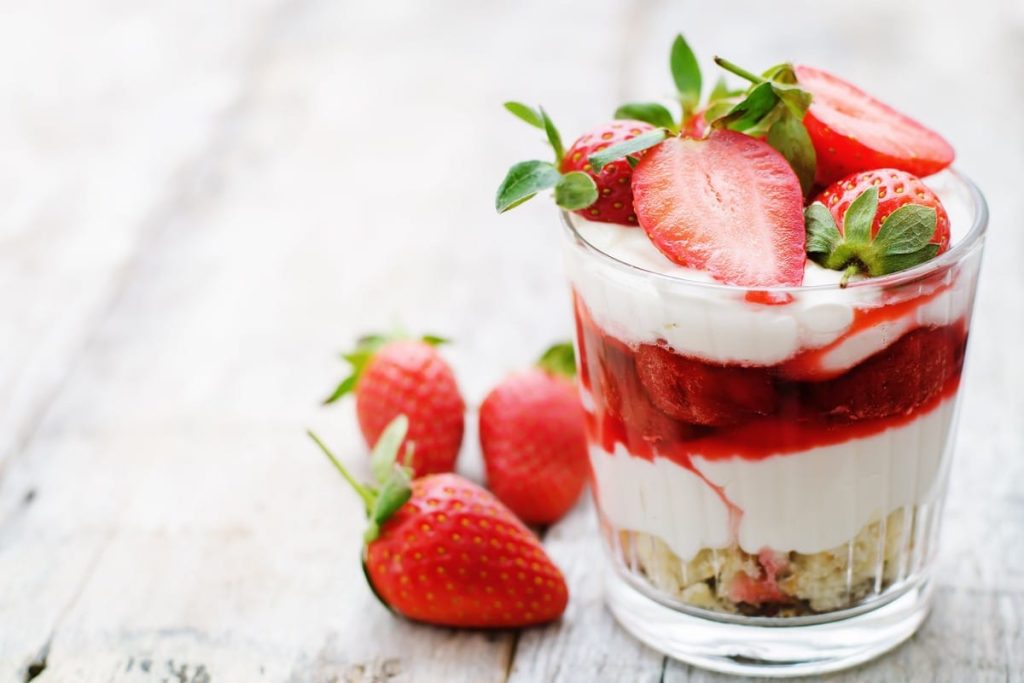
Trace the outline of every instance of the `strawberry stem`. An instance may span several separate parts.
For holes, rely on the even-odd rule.
[[[860,271],[860,265],[857,263],[852,263],[845,269],[840,282],[840,287],[845,288],[848,284],[850,279]]]
[[[312,439],[361,498],[363,501],[368,516],[371,513],[376,502],[376,493],[367,487],[357,482],[331,451],[327,447],[316,434],[307,429],[308,436]]]
[[[744,69],[741,67],[719,56],[715,56],[714,60],[717,65],[730,72],[754,84],[758,84],[766,82],[764,78]]]

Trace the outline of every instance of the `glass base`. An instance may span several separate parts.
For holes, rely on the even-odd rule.
[[[772,625],[750,625],[698,616],[671,608],[647,595],[613,571],[609,571],[606,583],[606,597],[610,610],[625,629],[647,645],[687,664],[723,673],[780,678],[822,674],[852,667],[870,660],[892,649],[911,636],[925,619],[930,604],[931,586],[927,579],[919,581],[890,602],[869,611],[851,610],[834,614],[832,619],[810,624],[787,625],[785,619],[774,620]]]

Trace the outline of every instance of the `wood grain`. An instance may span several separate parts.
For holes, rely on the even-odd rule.
[[[786,56],[834,68],[927,120],[958,144],[960,166],[983,186],[994,209],[975,323],[933,615],[915,638],[890,656],[834,680],[1024,681],[1024,509],[1023,344],[1024,232],[1015,224],[1024,211],[1024,131],[1018,125],[1024,94],[1008,77],[1024,69],[1024,16],[1012,0],[986,6],[876,0],[817,8],[811,29],[799,2],[711,4],[601,0],[574,7],[541,3],[264,1],[245,3],[74,3],[49,0],[9,9],[0,25],[0,54],[11,67],[0,76],[0,362],[0,681],[294,681],[707,681],[721,678],[667,660],[619,630],[601,603],[601,556],[591,506],[586,500],[546,536],[547,547],[569,578],[574,599],[560,624],[525,632],[467,633],[415,625],[392,617],[372,598],[358,568],[361,510],[302,434],[312,425],[359,471],[366,467],[350,406],[324,411],[316,403],[343,371],[334,354],[361,332],[395,326],[445,333],[459,342],[448,351],[471,405],[498,379],[571,330],[554,217],[543,201],[498,218],[492,208],[493,190],[509,162],[546,153],[539,137],[499,110],[506,98],[545,103],[568,138],[625,98],[650,98],[668,91],[664,52],[673,32],[683,29],[708,63],[712,48],[753,67]],[[468,430],[461,468],[480,475],[473,428]]]

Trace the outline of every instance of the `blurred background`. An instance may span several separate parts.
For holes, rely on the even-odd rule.
[[[715,78],[714,53],[757,70],[789,58],[833,70],[944,134],[958,150],[957,166],[975,180],[991,202],[992,220],[976,315],[943,562],[946,607],[895,660],[937,680],[1006,680],[1021,673],[1024,569],[1009,557],[1024,544],[1024,440],[1022,259],[1024,200],[1024,4],[1020,0],[807,2],[543,2],[252,0],[247,2],[45,1],[4,4],[0,30],[0,652],[0,680],[140,680],[183,671],[181,681],[224,680],[570,680],[627,679],[666,669],[662,659],[619,634],[602,611],[590,570],[598,556],[586,508],[548,533],[553,554],[567,562],[575,601],[561,630],[483,636],[418,628],[392,619],[367,592],[356,561],[362,524],[359,506],[304,438],[311,425],[358,469],[366,469],[351,407],[318,408],[345,369],[337,357],[360,333],[402,327],[454,338],[449,351],[468,403],[572,329],[555,212],[543,197],[499,218],[493,210],[495,190],[509,164],[548,155],[540,134],[501,110],[509,98],[546,106],[568,142],[628,100],[668,98],[672,90],[666,59],[673,34],[682,31],[701,59],[708,88]],[[474,432],[469,430],[460,466],[472,476],[479,473]]]

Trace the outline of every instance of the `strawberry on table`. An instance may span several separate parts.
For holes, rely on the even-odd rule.
[[[851,175],[824,190],[806,210],[807,248],[810,258],[827,268],[845,271],[844,283],[854,274],[877,276],[895,272],[923,263],[948,249],[950,238],[949,218],[938,197],[918,178],[906,172],[894,169],[880,169]]]
[[[408,471],[394,462],[405,435],[406,420],[400,416],[386,429],[374,454],[373,468],[379,487],[359,485],[314,433],[309,434],[363,500],[369,522],[362,555],[364,571],[373,592],[387,607],[410,619],[443,626],[481,628],[505,628],[529,626],[555,620],[564,612],[568,599],[568,590],[560,570],[551,562],[536,536],[489,492],[458,476],[447,472],[410,480]]]
[[[587,457],[586,418],[574,383],[575,367],[571,344],[559,344],[545,352],[537,367],[508,376],[488,394],[480,408],[479,433],[489,489],[520,518],[528,523],[551,524],[561,519],[574,504],[585,486],[589,473]]]
[[[633,172],[634,204],[640,224],[656,247],[671,260],[683,266],[704,270],[721,282],[742,286],[763,287],[800,285],[803,277],[805,256],[804,252],[803,199],[800,182],[785,158],[765,142],[737,132],[719,128],[702,141],[673,137],[647,152]]]
[[[408,441],[415,446],[411,466],[416,476],[453,470],[463,437],[465,405],[451,369],[438,352],[436,346],[444,342],[440,337],[428,336],[418,339],[373,335],[362,338],[354,351],[342,357],[352,366],[352,373],[342,381],[324,404],[332,403],[351,392],[355,392],[357,417],[361,431],[368,445],[373,446],[386,426],[398,415],[403,414],[409,417]]]

